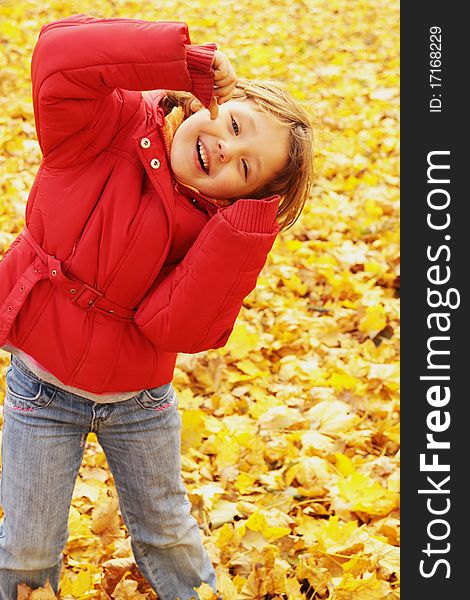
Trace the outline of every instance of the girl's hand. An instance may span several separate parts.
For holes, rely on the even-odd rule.
[[[234,70],[227,56],[222,51],[215,51],[212,67],[214,76],[214,96],[209,107],[211,119],[216,119],[218,115],[218,105],[229,101],[231,98],[237,82],[237,78]]]

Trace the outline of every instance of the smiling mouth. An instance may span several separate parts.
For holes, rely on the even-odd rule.
[[[203,170],[208,174],[209,174],[209,160],[207,156],[205,148],[199,139],[198,139],[196,144],[197,148],[197,152],[199,161]]]

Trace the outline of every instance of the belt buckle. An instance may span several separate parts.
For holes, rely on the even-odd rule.
[[[97,290],[88,285],[83,283],[79,289],[75,292],[69,291],[74,294],[74,297],[70,300],[82,309],[87,311],[91,309],[94,305],[96,301],[104,295]]]

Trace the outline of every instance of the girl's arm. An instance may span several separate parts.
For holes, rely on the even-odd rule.
[[[135,322],[156,347],[166,351],[194,353],[223,346],[227,342],[244,299],[255,287],[257,278],[265,262],[279,230],[275,217],[279,202],[279,195],[263,200],[240,199],[229,207],[220,211],[210,219],[183,260],[142,302],[135,316]]]
[[[32,58],[33,101],[37,134],[43,155],[50,165],[61,166],[61,162],[82,161],[92,157],[101,151],[138,108],[140,98],[123,90],[139,90],[168,89],[191,92],[208,108],[213,96],[213,74],[211,69],[216,45],[191,46],[187,27],[184,23],[170,22],[153,22],[125,19],[96,19],[80,14],[72,17],[52,22],[42,28]]]

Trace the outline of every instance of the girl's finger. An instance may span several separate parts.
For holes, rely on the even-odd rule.
[[[236,79],[236,74],[233,68],[231,66],[226,69],[222,70],[218,70],[214,72],[214,81],[227,80],[231,80]]]
[[[213,97],[208,108],[208,109],[210,113],[210,118],[213,120],[217,118],[219,109],[216,97],[214,95]]]
[[[214,86],[216,89],[221,88],[232,86],[235,87],[235,86],[237,82],[237,78],[225,78],[227,79],[216,81],[214,81]]]
[[[216,81],[214,81],[214,86],[217,88],[222,88],[231,86],[235,87],[235,86],[237,82],[237,78],[235,77],[229,77],[231,78],[226,78],[222,80]]]
[[[235,84],[231,84],[229,85],[215,88],[214,90],[214,94],[219,100],[223,100],[225,102],[229,100],[232,96],[235,88]]]
[[[216,82],[215,86],[214,87],[215,90],[228,89],[234,89],[236,85],[237,81],[236,79],[234,80],[228,80],[225,82]]]
[[[223,89],[227,89],[231,88],[234,89],[238,81],[236,77],[235,78],[227,79],[223,81],[214,82],[215,84],[215,89],[218,90]]]
[[[232,97],[231,93],[230,95],[219,97],[217,97],[217,101],[218,105],[221,105],[232,100],[233,95]]]

